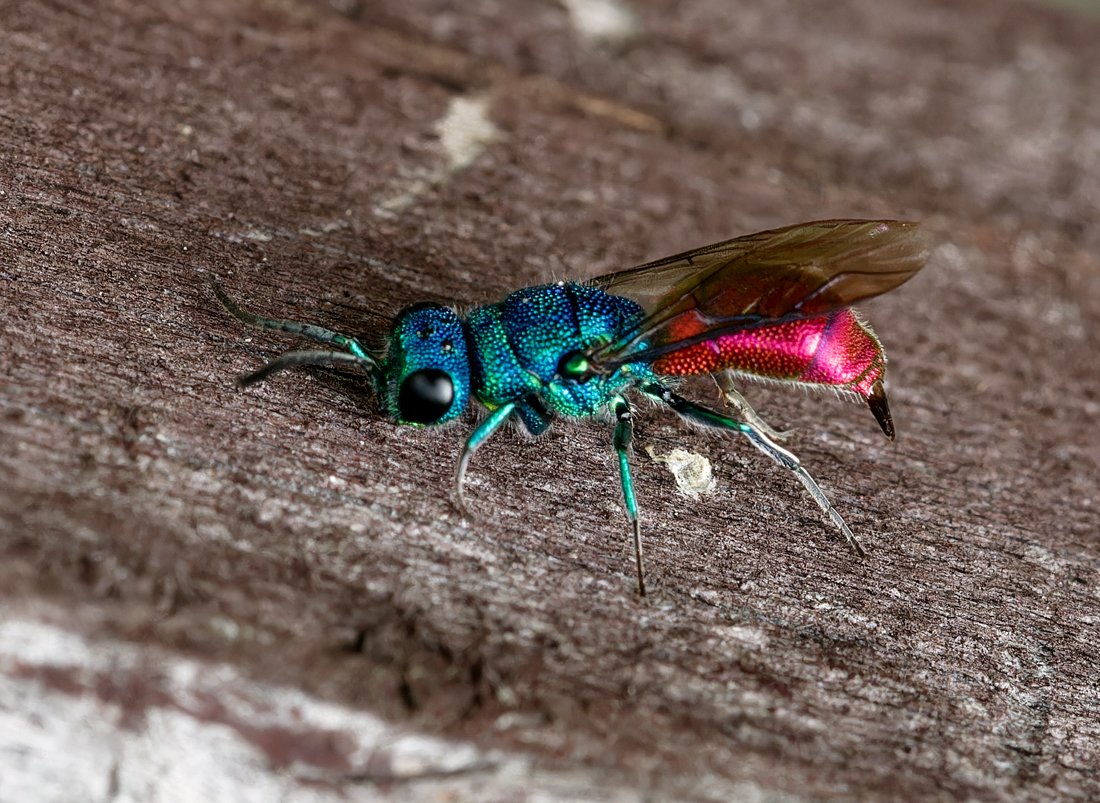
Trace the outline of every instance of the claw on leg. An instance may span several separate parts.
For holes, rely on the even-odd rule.
[[[464,480],[468,464],[473,452],[465,447],[457,464],[451,498],[453,504],[459,513],[465,514],[467,510],[464,493]]]
[[[833,524],[841,531],[849,548],[861,558],[866,558],[866,552],[854,534],[815,480],[803,466],[795,455],[772,442],[762,433],[750,427],[744,433],[754,445],[782,466],[792,471]]]

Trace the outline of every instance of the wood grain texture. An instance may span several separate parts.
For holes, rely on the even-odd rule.
[[[1100,22],[1008,2],[630,3],[636,32],[616,45],[591,41],[549,0],[453,5],[425,0],[363,4],[216,0],[0,3],[0,641],[36,631],[78,635],[89,654],[132,656],[123,674],[36,652],[33,634],[0,659],[5,722],[0,778],[35,778],[33,697],[102,706],[119,734],[143,729],[168,709],[230,730],[248,743],[254,771],[289,777],[286,799],[391,796],[515,799],[538,787],[548,798],[1081,799],[1100,797],[1099,332],[1100,292]],[[864,409],[828,398],[749,387],[747,394],[816,475],[872,554],[858,563],[839,545],[799,486],[740,443],[706,436],[653,409],[642,410],[638,444],[693,449],[714,462],[718,491],[695,502],[679,496],[668,472],[638,449],[636,482],[646,526],[652,598],[638,601],[606,424],[563,425],[534,443],[507,432],[478,452],[467,487],[473,513],[460,517],[446,499],[464,425],[435,431],[402,430],[382,420],[360,382],[322,372],[286,375],[241,394],[232,380],[294,341],[244,330],[218,306],[207,285],[212,274],[252,308],[379,339],[397,308],[423,298],[472,305],[547,279],[590,276],[745,232],[809,219],[852,216],[921,218],[939,241],[930,264],[912,283],[864,307],[887,348],[898,443],[886,443]],[[216,698],[187,708],[157,679],[177,660],[231,668],[254,697],[276,687],[383,720],[394,732],[431,734],[524,763],[491,762],[473,774],[402,786],[348,747],[352,726],[318,736],[230,717]],[[494,127],[463,167],[437,128],[459,98],[483,104]],[[143,797],[130,753],[72,782]],[[685,391],[710,402],[715,391],[701,382]]]

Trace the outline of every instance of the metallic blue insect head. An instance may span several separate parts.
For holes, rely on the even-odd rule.
[[[424,425],[444,423],[460,415],[468,403],[471,385],[469,360],[463,322],[453,309],[440,305],[427,303],[411,306],[399,313],[392,326],[387,358],[383,367],[385,405],[390,416],[401,424]]]

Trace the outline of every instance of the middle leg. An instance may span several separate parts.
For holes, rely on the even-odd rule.
[[[646,595],[640,522],[629,462],[629,453],[633,438],[632,410],[628,402],[623,396],[619,395],[612,402],[612,407],[617,419],[613,442],[618,456],[621,484],[627,516],[632,526],[636,563],[637,589],[640,596]]]

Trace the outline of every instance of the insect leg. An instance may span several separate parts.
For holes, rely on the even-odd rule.
[[[628,456],[633,437],[632,409],[626,399],[617,395],[611,403],[617,419],[614,435],[614,447],[618,455],[621,484],[627,516],[632,526],[636,561],[637,587],[640,596],[645,596],[643,555],[640,523]]]
[[[553,414],[545,406],[536,394],[528,394],[523,401],[517,404],[516,413],[529,434],[536,437],[546,432],[551,426],[553,422]]]
[[[516,408],[516,402],[510,402],[495,409],[468,437],[458,462],[455,478],[455,500],[458,508],[464,508],[463,483],[469,462],[478,447],[503,425]]]
[[[753,445],[780,465],[793,472],[818,505],[841,532],[852,551],[860,557],[865,557],[866,553],[844,520],[817,483],[800,462],[795,455],[771,441],[765,434],[751,424],[732,419],[689,401],[660,385],[655,383],[643,387],[644,392],[662,401],[684,418],[708,427],[738,432],[746,437]]]
[[[723,401],[735,410],[738,416],[753,426],[768,437],[775,440],[784,440],[792,434],[793,430],[776,430],[760,417],[745,398],[739,391],[736,385],[733,372],[729,371],[722,371],[712,375],[720,390]]]
[[[228,296],[215,279],[211,284],[214,293],[228,312],[245,324],[257,328],[286,332],[301,335],[321,343],[335,345],[366,361],[375,362],[355,338],[332,331],[319,326],[286,320],[263,317],[242,309]]]

